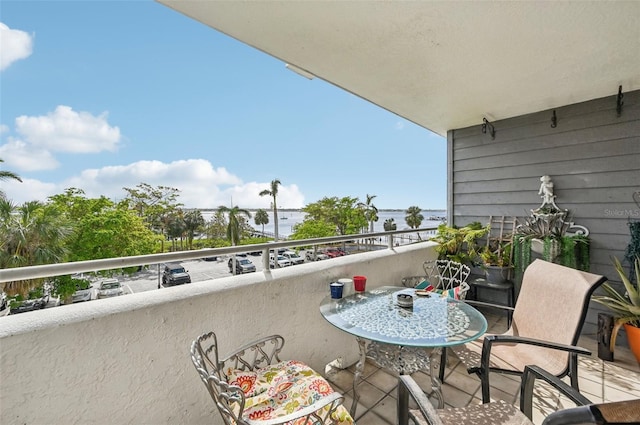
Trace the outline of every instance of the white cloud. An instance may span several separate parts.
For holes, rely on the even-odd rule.
[[[75,112],[70,106],[59,105],[55,111],[44,116],[29,117],[24,115],[16,118],[16,131],[24,137],[25,141],[35,146],[55,152],[88,153],[96,153],[104,151],[116,151],[121,138],[119,127],[110,126],[107,121],[107,113],[95,116],[87,112]]]
[[[405,126],[405,123],[402,121],[398,121],[397,123],[396,121],[395,128],[397,130],[403,130]]]
[[[0,70],[4,70],[16,61],[27,58],[32,54],[33,38],[27,33],[21,30],[11,29],[5,24],[0,22]]]
[[[132,188],[141,183],[145,183],[155,186],[169,186],[180,190],[179,202],[190,208],[216,208],[222,205],[230,205],[231,201],[242,208],[270,208],[271,198],[258,196],[259,192],[269,188],[270,182],[259,183],[255,182],[245,183],[238,177],[230,173],[224,168],[214,168],[209,161],[202,159],[191,159],[165,163],[158,161],[141,161],[126,165],[84,170],[80,175],[71,178],[58,185],[57,191],[61,192],[70,187],[82,188],[88,197],[97,197],[103,195],[113,199],[119,200],[125,197],[127,193],[121,188],[126,187]],[[304,206],[304,197],[295,184],[287,186],[279,186],[278,205],[287,208],[300,208]],[[8,196],[13,199],[20,195],[5,190]]]
[[[56,184],[43,182],[37,180],[25,178],[21,176],[22,182],[20,182],[10,179],[0,182],[0,188],[13,203],[19,205],[25,202],[35,200],[46,201],[47,197],[55,194],[62,193],[62,190]]]
[[[42,149],[26,143],[20,140],[9,138],[7,143],[0,146],[0,157],[9,165],[14,169],[21,171],[28,171],[49,170],[57,168],[59,165],[58,161],[53,157],[49,151]]]
[[[7,125],[1,124],[0,125],[0,134],[1,134],[5,133],[9,131],[9,127]]]

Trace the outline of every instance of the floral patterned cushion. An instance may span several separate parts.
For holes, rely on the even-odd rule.
[[[328,382],[320,375],[305,364],[295,360],[285,361],[252,371],[245,371],[229,369],[225,371],[229,384],[240,386],[246,397],[244,415],[252,420],[271,419],[292,413],[320,400],[321,398],[334,392]],[[350,425],[354,423],[348,411],[341,405],[331,417],[340,425]],[[298,421],[292,421],[290,425],[295,425]]]

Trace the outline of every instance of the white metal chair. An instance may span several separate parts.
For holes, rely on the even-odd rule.
[[[333,390],[327,381],[315,371],[303,363],[296,361],[280,361],[279,356],[284,344],[284,339],[276,334],[250,343],[238,349],[223,359],[219,359],[217,337],[212,331],[199,336],[191,345],[191,359],[202,381],[207,389],[226,425],[274,425],[278,424],[297,425],[318,425],[322,424],[343,425],[353,425],[353,420],[346,409],[342,406],[343,396]]]

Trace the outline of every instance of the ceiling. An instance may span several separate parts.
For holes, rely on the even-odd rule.
[[[156,0],[215,29],[346,90],[440,135],[446,135],[447,130],[481,124],[484,117],[492,121],[616,94],[621,84],[624,92],[640,89],[640,1],[476,2],[434,1],[250,1]]]

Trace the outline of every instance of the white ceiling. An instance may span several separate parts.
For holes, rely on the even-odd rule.
[[[640,1],[476,2],[443,1],[250,1],[156,0],[211,27],[342,88],[436,133],[445,135],[447,130],[481,124],[483,116],[492,121],[616,94],[620,84],[625,92],[640,89]]]

